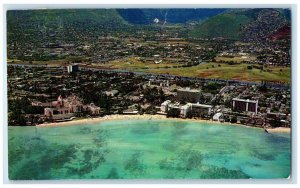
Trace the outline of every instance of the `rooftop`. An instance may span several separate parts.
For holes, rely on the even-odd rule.
[[[192,107],[199,107],[208,108],[212,108],[213,106],[212,105],[208,105],[195,103],[191,103]]]
[[[195,92],[200,92],[200,89],[195,89],[185,88],[181,88],[183,89],[178,89],[178,91],[182,91]]]
[[[258,103],[258,100],[254,100],[244,99],[235,98],[231,99],[234,101],[238,101],[252,103]]]

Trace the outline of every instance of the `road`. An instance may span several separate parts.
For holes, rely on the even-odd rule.
[[[126,73],[130,74],[130,73],[143,76],[147,78],[168,79],[177,79],[195,81],[204,82],[208,82],[227,83],[231,85],[262,85],[262,82],[255,82],[236,80],[230,80],[222,79],[210,78],[190,77],[178,76],[166,74],[158,74],[141,72],[137,72],[125,70],[113,69],[105,69],[86,67],[80,67],[80,70],[102,71],[104,72],[113,73]],[[268,87],[282,89],[288,89],[290,88],[290,84],[278,83],[267,82],[264,84]],[[57,66],[37,65],[32,65],[12,64],[8,64],[8,66],[32,67],[47,67],[64,69],[66,67],[64,66]]]

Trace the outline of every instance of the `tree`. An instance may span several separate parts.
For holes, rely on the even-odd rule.
[[[231,119],[230,123],[231,122],[232,123],[236,123],[237,121],[237,117],[236,116],[232,116]]]
[[[160,104],[161,102],[165,100],[165,96],[163,90],[161,88],[159,89],[155,87],[153,88],[146,88],[144,91],[144,98],[148,99],[146,100],[148,101],[155,104],[156,105]]]
[[[258,87],[258,88],[260,92],[264,92],[268,91],[268,89],[266,85],[267,84],[264,84]]]
[[[281,126],[281,122],[279,118],[275,118],[277,119],[271,119],[269,122],[272,127],[280,127]]]
[[[9,113],[8,118],[8,125],[11,126],[26,126],[26,119],[24,115],[25,114],[22,114],[20,109],[19,109],[17,110],[16,110],[12,112]]]
[[[157,111],[156,110],[154,105],[149,106],[147,109],[146,107],[145,113],[154,115],[154,113],[155,115]]]
[[[8,124],[11,126],[26,126],[27,118],[26,120],[25,114],[32,114],[41,113],[44,111],[39,107],[35,107],[31,106],[30,102],[27,97],[23,97],[23,98],[11,100],[8,101],[8,109],[9,113],[8,120]],[[33,122],[33,116],[31,119],[32,119]]]
[[[180,110],[177,108],[173,108],[169,109],[167,113],[167,117],[175,117],[175,118],[179,117],[180,113]]]
[[[191,110],[189,110],[188,112],[187,110],[186,117],[187,118],[192,118],[193,116],[193,114]]]
[[[119,108],[117,111],[118,111],[118,114],[123,114],[123,110]]]
[[[145,113],[144,109],[142,107],[139,111],[139,114],[142,115]]]

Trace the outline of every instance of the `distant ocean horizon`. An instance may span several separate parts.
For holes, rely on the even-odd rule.
[[[14,180],[46,180],[69,179],[248,179],[259,179],[289,178],[291,171],[291,141],[290,134],[284,133],[275,133],[267,134],[262,129],[248,128],[241,126],[224,125],[209,123],[169,120],[113,120],[92,124],[84,124],[73,126],[45,127],[8,127],[9,179]]]

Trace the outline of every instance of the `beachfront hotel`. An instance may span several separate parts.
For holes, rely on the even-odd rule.
[[[80,99],[76,96],[73,95],[68,97],[64,98],[60,95],[57,99],[56,101],[47,102],[43,103],[38,101],[32,102],[32,106],[37,106],[44,107],[44,117],[50,119],[54,121],[60,121],[67,120],[73,117],[75,117],[75,113],[86,112],[84,111],[89,111],[91,115],[98,115],[100,112],[100,107],[97,106],[93,103],[86,105],[84,105]]]
[[[251,100],[247,99],[247,100],[237,98],[233,98],[232,101],[232,110],[236,111],[249,112],[255,112],[253,113],[257,114],[258,102],[258,100]]]

